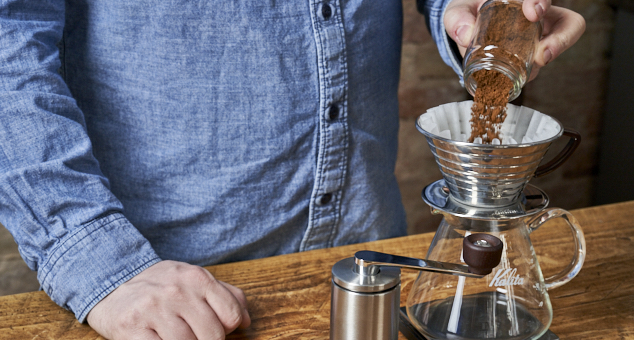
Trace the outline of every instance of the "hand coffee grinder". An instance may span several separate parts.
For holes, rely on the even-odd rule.
[[[370,251],[359,251],[352,257],[337,262],[332,269],[331,323],[330,340],[396,340],[398,336],[399,309],[400,303],[400,268],[404,268],[441,273],[473,278],[481,278],[488,274],[499,263],[503,247],[502,242],[496,237],[486,234],[473,234],[463,239],[463,256],[467,265],[424,260]]]

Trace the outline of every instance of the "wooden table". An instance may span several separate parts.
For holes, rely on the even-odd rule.
[[[332,265],[341,259],[352,256],[355,251],[366,249],[423,258],[434,234],[422,234],[400,238],[208,267],[217,278],[231,283],[243,289],[246,293],[253,322],[251,327],[229,335],[228,339],[329,339],[330,273]],[[569,283],[550,292],[554,313],[551,329],[563,339],[634,339],[634,201],[589,208],[573,211],[584,230],[587,243],[587,256],[585,264],[579,275]],[[88,326],[77,322],[71,313],[57,306],[42,292],[0,297],[0,339],[97,339],[101,338]],[[572,250],[569,228],[563,224],[552,221],[533,233],[532,240],[546,277],[560,270],[569,258]],[[401,306],[405,304],[406,297],[418,273],[404,269],[402,278],[403,286]]]

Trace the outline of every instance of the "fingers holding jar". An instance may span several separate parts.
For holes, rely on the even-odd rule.
[[[524,0],[522,5],[523,7],[523,11],[526,17],[529,21],[534,22],[542,20],[544,16],[549,10],[551,6],[551,0]]]
[[[584,32],[586,27],[585,19],[579,14],[571,10],[561,7],[553,6],[545,14],[542,23],[543,29],[541,38],[535,49],[533,61],[533,66],[529,80],[533,80],[537,75],[541,67],[545,66],[556,58],[562,53],[576,43]]]
[[[576,43],[584,32],[586,27],[585,19],[580,14],[565,8],[554,6],[544,15],[542,37],[537,49],[534,62],[540,66],[544,66],[558,56],[564,51]]]
[[[523,15],[531,22],[541,21],[542,31],[535,44],[531,62],[532,66],[528,80],[534,79],[541,68],[556,58],[567,49],[576,43],[585,30],[585,20],[581,15],[569,9],[551,5],[551,0],[514,0],[517,4],[521,3]],[[488,3],[501,0],[454,0],[448,5],[443,19],[447,33],[458,45],[460,52],[463,56],[473,50],[477,50],[478,46],[468,49],[470,44],[483,29],[475,22],[481,8],[488,8],[495,7]]]

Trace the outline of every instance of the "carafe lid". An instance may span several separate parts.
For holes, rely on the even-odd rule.
[[[549,202],[548,196],[540,189],[529,184],[523,189],[522,193],[517,201],[510,205],[498,207],[484,206],[472,206],[456,201],[450,194],[444,179],[435,182],[427,186],[422,193],[422,197],[425,202],[434,209],[444,213],[448,213],[455,216],[475,219],[498,220],[504,220],[520,218],[535,214],[546,208]]]

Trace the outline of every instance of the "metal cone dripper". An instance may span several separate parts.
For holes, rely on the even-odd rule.
[[[558,121],[548,116],[527,108],[510,105],[504,125],[500,128],[502,137],[506,137],[517,144],[500,144],[496,145],[469,143],[461,136],[470,135],[471,128],[468,123],[470,116],[470,101],[467,102],[447,104],[431,110],[419,117],[416,124],[417,128],[426,138],[444,179],[444,183],[452,199],[459,203],[479,207],[500,207],[512,205],[518,201],[529,180],[533,177],[541,176],[551,172],[568,158],[579,144],[580,136],[576,131],[564,129]],[[563,135],[570,137],[568,145],[549,163],[539,166],[551,143]]]

